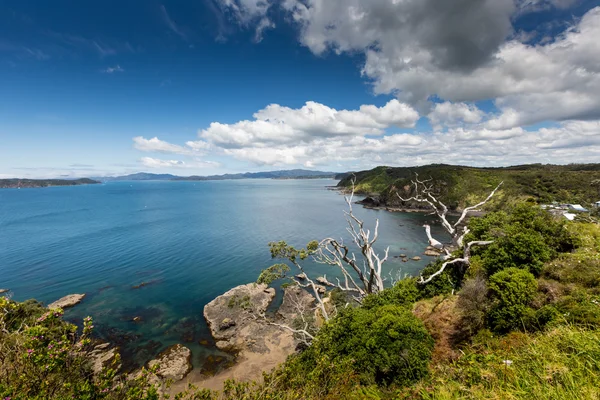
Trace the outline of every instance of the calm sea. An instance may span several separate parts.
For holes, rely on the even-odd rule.
[[[271,241],[284,240],[301,247],[311,240],[328,237],[347,238],[344,216],[345,203],[342,195],[326,188],[338,182],[331,180],[238,180],[199,182],[118,182],[87,186],[0,190],[0,288],[11,288],[15,300],[34,298],[44,302],[50,302],[70,293],[87,293],[85,300],[65,314],[67,319],[78,322],[88,314],[94,318],[98,335],[119,344],[130,365],[143,363],[171,344],[182,343],[192,349],[194,366],[208,369],[218,368],[230,358],[215,349],[202,314],[204,305],[232,287],[254,281],[262,269],[272,264],[267,244]],[[357,205],[354,212],[372,227],[376,218],[380,218],[380,250],[390,245],[390,255],[421,255],[427,241],[421,224],[430,217],[365,209]],[[399,258],[391,258],[387,266],[392,273],[417,274],[427,261],[402,263]],[[336,275],[332,267],[309,265],[308,269],[316,274],[319,269],[330,277]],[[143,283],[147,284],[137,289],[132,288]]]

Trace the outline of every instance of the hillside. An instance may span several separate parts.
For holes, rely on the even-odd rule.
[[[589,204],[600,200],[600,164],[543,165],[537,164],[498,168],[480,168],[439,164],[426,166],[393,168],[383,166],[367,171],[356,172],[356,191],[363,194],[376,195],[381,206],[405,206],[395,194],[399,191],[407,197],[410,193],[410,183],[417,173],[421,179],[432,179],[436,193],[453,209],[460,208],[486,195],[500,182],[505,181],[502,190],[494,201],[490,205],[492,209],[524,200],[539,203],[559,202]],[[351,187],[351,175],[344,178],[338,183],[338,187],[347,188]]]
[[[14,179],[0,179],[0,188],[37,188],[41,187],[62,186],[71,186],[91,184],[97,184],[101,182],[86,178],[74,180],[48,179],[20,179],[16,178]]]

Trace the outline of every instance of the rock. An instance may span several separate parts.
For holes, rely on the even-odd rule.
[[[330,286],[334,286],[333,284],[326,279],[326,277],[320,277],[316,278],[316,280],[317,282],[323,285]]]
[[[290,286],[285,288],[282,303],[277,312],[277,315],[283,318],[285,324],[291,325],[298,315],[298,308],[306,310],[312,310],[316,302],[315,298],[306,290],[297,286]]]
[[[275,289],[271,288],[264,284],[252,283],[236,287],[216,298],[204,307],[204,315],[218,348],[223,350],[238,351],[248,347],[261,348],[260,342],[255,346],[250,342],[254,339],[259,338],[269,330],[264,326],[269,326],[255,317],[264,314],[267,308],[275,296]],[[221,329],[224,325],[228,328]],[[232,325],[229,321],[235,322]]]
[[[413,261],[420,261],[421,259],[421,257],[419,256],[415,256],[411,258]]]
[[[192,367],[190,360],[191,360],[191,351],[186,347],[180,344],[173,345],[158,355],[158,357],[148,363],[148,367],[151,368],[158,365],[157,375],[164,379],[171,379],[174,381],[180,381],[191,371]]]
[[[142,321],[142,317],[138,316],[136,316],[131,320],[134,322],[140,322]]]
[[[407,255],[403,253],[398,256],[401,258],[406,258],[407,256]]]
[[[439,251],[433,250],[428,249],[423,253],[425,256],[436,257],[440,255]]]
[[[222,320],[220,325],[219,326],[219,330],[225,330],[235,326],[236,324],[236,322],[229,318],[226,318]]]
[[[362,200],[357,202],[357,204],[360,204],[364,206],[371,207],[378,207],[382,204],[381,203],[379,200],[379,199],[369,196]]]
[[[66,296],[54,302],[49,304],[48,307],[49,309],[60,308],[66,308],[74,306],[80,303],[85,296],[85,294],[73,294]]]
[[[299,274],[294,276],[299,280],[304,281],[307,277],[308,276],[304,273]]]
[[[202,346],[205,346],[206,347],[210,345],[210,342],[209,341],[205,339],[200,339],[198,343]]]
[[[402,262],[408,262],[408,258],[404,258],[403,257]]]
[[[321,285],[315,285],[316,288],[318,293],[321,294],[325,294],[326,292],[326,287]]]
[[[132,289],[140,289],[140,288],[148,286],[154,284],[159,283],[159,280],[157,279],[145,282],[147,281],[141,283],[137,285],[132,286]]]
[[[9,289],[0,289],[0,294],[2,294],[6,293],[10,291]]]
[[[99,375],[104,368],[111,368],[117,371],[121,368],[121,363],[116,363],[117,357],[119,354],[117,348],[110,348],[110,343],[102,343],[95,346],[93,350],[88,353],[88,356],[91,362],[92,371],[95,375]]]

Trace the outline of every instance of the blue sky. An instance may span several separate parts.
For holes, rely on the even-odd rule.
[[[399,5],[389,0],[305,0],[267,1],[243,0],[155,1],[0,1],[0,177],[100,176],[143,171],[191,175],[304,167],[340,171],[385,165],[411,165],[442,162],[476,165],[503,165],[533,162],[591,162],[600,154],[600,75],[596,40],[600,23],[600,1],[524,0],[447,1],[448,7],[426,7],[433,0],[406,0]]]

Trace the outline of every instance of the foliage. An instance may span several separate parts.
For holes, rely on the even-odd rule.
[[[317,241],[312,241],[307,244],[306,248],[297,249],[293,246],[289,245],[284,241],[277,242],[270,242],[269,246],[272,258],[278,258],[287,259],[296,264],[299,260],[303,260],[316,251],[319,245]]]
[[[537,282],[534,276],[529,272],[515,267],[502,270],[491,276],[488,285],[492,301],[490,309],[487,316],[489,323],[493,330],[500,332],[507,332],[511,330],[518,329],[523,325],[523,319],[533,310],[528,306],[535,296],[537,289]]]
[[[276,280],[286,277],[286,273],[290,271],[290,267],[285,264],[275,264],[262,271],[257,280],[257,283],[269,285]]]
[[[491,245],[475,249],[474,254],[478,256],[478,260],[489,275],[506,268],[514,268],[527,269],[535,275],[539,275],[544,264],[557,256],[560,252],[571,251],[577,246],[576,239],[572,233],[567,229],[564,221],[555,219],[545,210],[526,204],[522,204],[505,211],[491,213],[481,218],[475,218],[470,221],[469,226],[471,233],[466,237],[465,241],[478,240],[494,240]]]
[[[476,197],[486,196],[494,182],[504,181],[501,195],[487,205],[487,210],[497,210],[529,199],[536,203],[549,203],[554,201],[566,203],[577,203],[588,204],[600,200],[600,193],[597,185],[591,184],[600,178],[600,164],[572,165],[547,165],[537,164],[499,168],[479,168],[438,164],[426,165],[428,166],[394,168],[382,166],[368,171],[355,172],[357,193],[379,193],[383,204],[396,207],[400,202],[395,193],[410,183],[416,172],[424,179],[432,178],[436,185],[436,193],[439,199],[452,208],[463,208]],[[347,176],[339,182],[338,187],[351,188],[351,177]]]
[[[378,294],[373,294],[366,297],[363,301],[363,308],[370,309],[390,304],[410,308],[419,296],[419,291],[415,278],[408,278],[399,281],[393,286],[384,290],[384,291]]]
[[[48,310],[35,301],[19,303],[0,296],[0,398],[13,400],[22,399],[64,399],[69,398],[84,399],[141,399],[145,400],[158,399],[157,389],[148,383],[148,374],[142,374],[139,378],[128,381],[116,379],[114,369],[106,368],[97,376],[92,373],[87,352],[91,344],[90,337],[93,327],[91,318],[85,318],[82,335],[78,335],[76,326],[62,321],[62,309]]]
[[[322,328],[310,351],[317,357],[327,356],[332,360],[344,364],[351,363],[359,375],[362,383],[390,385],[388,384],[407,385],[416,381],[427,374],[427,369],[433,347],[433,340],[421,322],[406,309],[396,305],[387,305],[373,309],[353,308],[343,309],[333,321]]]
[[[481,345],[464,349],[464,355],[456,361],[441,365],[434,369],[430,378],[424,380],[413,388],[399,392],[397,399],[447,400],[452,399],[516,399],[571,400],[596,399],[600,385],[600,330],[584,330],[569,326],[560,326],[548,332],[540,333],[536,335],[512,334],[506,337],[490,339]]]

